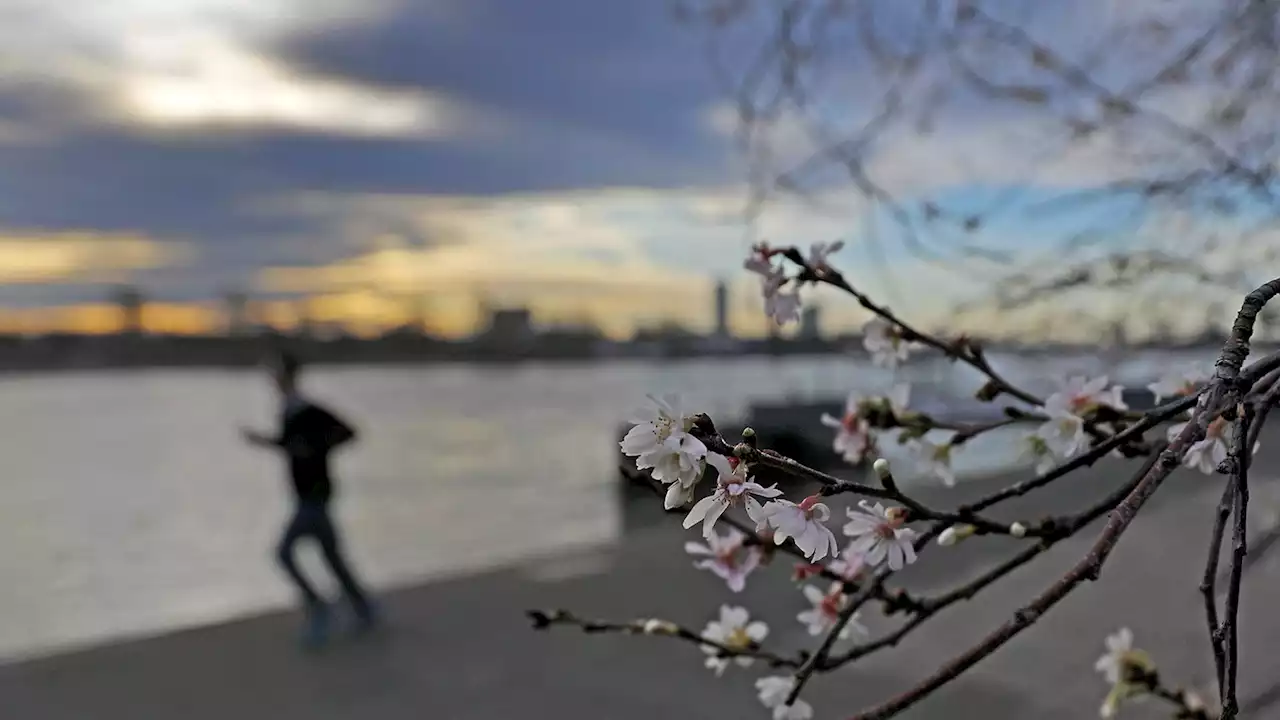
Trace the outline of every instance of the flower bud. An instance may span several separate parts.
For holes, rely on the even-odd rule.
[[[882,480],[890,475],[891,471],[890,464],[888,460],[884,458],[879,458],[873,462],[873,469],[877,476]]]
[[[678,633],[678,627],[671,622],[659,619],[650,619],[643,622],[643,633],[650,635],[673,635]]]
[[[1019,522],[1015,522],[1009,526],[1009,532],[1013,537],[1020,538],[1025,537],[1027,530],[1026,526]]]
[[[954,525],[947,528],[938,536],[937,543],[941,546],[952,546],[961,541],[973,535],[976,530],[975,526],[966,524]]]

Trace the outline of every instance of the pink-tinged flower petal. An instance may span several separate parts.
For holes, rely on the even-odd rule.
[[[691,528],[699,522],[704,520],[713,508],[720,503],[715,495],[710,495],[697,502],[691,509],[682,524],[685,529]]]

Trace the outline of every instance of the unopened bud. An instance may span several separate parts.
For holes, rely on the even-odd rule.
[[[659,619],[648,619],[643,624],[643,633],[650,635],[673,635],[678,633],[678,627],[671,622]]]
[[[882,480],[889,476],[891,472],[890,462],[884,458],[879,458],[873,462],[873,469],[877,476]]]
[[[1027,530],[1026,526],[1019,522],[1013,522],[1009,528],[1009,534],[1017,538],[1025,537]]]
[[[942,531],[937,540],[937,543],[941,546],[954,546],[958,540],[956,531],[954,526],[951,526]]]
[[[973,535],[976,530],[976,526],[966,524],[954,525],[947,528],[940,534],[937,541],[940,546],[952,546],[961,541]]]
[[[993,381],[988,381],[976,392],[974,397],[978,400],[984,402],[990,402],[1000,395],[1001,390],[998,384]]]
[[[756,433],[753,428],[747,427],[742,432],[742,438],[750,438],[755,437]]]

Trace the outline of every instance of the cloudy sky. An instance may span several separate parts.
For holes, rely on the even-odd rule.
[[[746,22],[739,33],[715,33],[675,22],[666,0],[123,0],[97,3],[0,0],[0,326],[100,329],[116,321],[104,301],[117,283],[138,284],[157,306],[149,321],[160,329],[198,330],[218,324],[217,299],[232,288],[275,302],[263,310],[282,323],[301,305],[311,317],[368,326],[395,324],[423,308],[435,329],[466,332],[484,302],[529,304],[546,321],[592,321],[616,333],[663,319],[707,323],[714,278],[734,279],[735,322],[744,333],[763,328],[740,262],[754,238],[801,244],[843,238],[850,246],[836,259],[856,282],[911,311],[932,316],[982,287],[982,277],[958,250],[968,240],[943,230],[926,237],[929,251],[911,250],[883,205],[876,209],[844,178],[819,180],[804,202],[773,198],[753,223],[744,221],[750,172],[727,82],[743,71],[770,22]],[[937,130],[881,136],[865,163],[874,179],[897,198],[936,200],[958,217],[1015,201],[1027,207],[1122,177],[1130,169],[1114,149],[1123,138],[1106,134],[1067,155],[1044,144],[1044,121],[960,99]],[[1086,227],[1119,243],[1151,226],[1150,215],[1118,200],[1066,213],[1002,213],[982,227],[983,246],[1022,253]],[[864,122],[875,115],[880,71],[853,57],[839,71],[820,116]],[[1086,50],[1102,23],[1131,22],[1106,0],[1090,0],[1087,19],[1068,2],[1036,19],[1069,53]],[[768,135],[779,168],[819,147],[810,126],[784,114]],[[883,34],[890,42],[911,36],[913,19],[888,2]],[[824,297],[832,330],[859,318]],[[1171,3],[1133,2],[1123,12],[1162,12]],[[1201,107],[1201,95],[1182,93],[1173,108]]]

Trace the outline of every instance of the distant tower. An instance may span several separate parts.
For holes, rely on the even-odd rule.
[[[820,307],[815,305],[807,305],[802,309],[800,326],[799,331],[799,338],[807,340],[817,340],[821,335],[821,329],[820,324],[821,320],[820,311]]]
[[[728,287],[725,281],[721,280],[716,283],[714,295],[715,299],[715,334],[720,337],[729,337],[730,335],[728,316]]]
[[[244,335],[248,330],[249,322],[247,310],[248,304],[248,299],[245,293],[238,291],[227,292],[225,299],[227,320],[227,333],[231,335]]]
[[[137,288],[130,286],[123,286],[116,289],[114,294],[115,302],[120,309],[121,315],[121,331],[128,334],[140,334],[143,329],[142,311],[145,303],[142,294]]]
[[[316,328],[309,303],[310,298],[305,296],[297,299],[294,304],[295,316],[297,320],[294,333],[299,337],[308,338],[312,337],[315,333]]]

